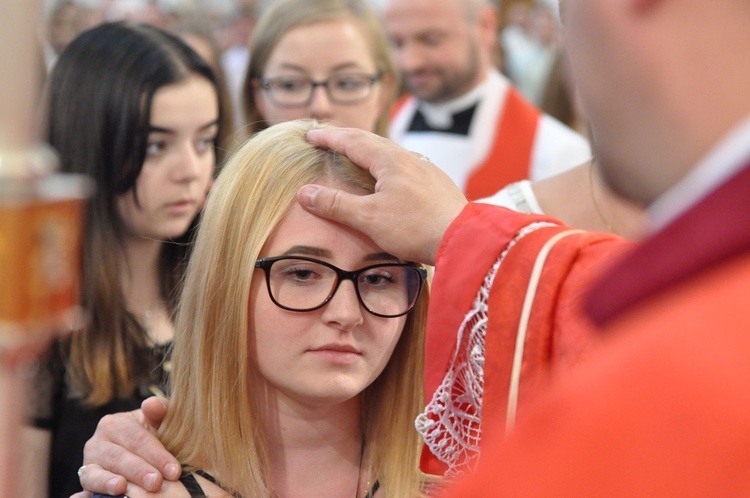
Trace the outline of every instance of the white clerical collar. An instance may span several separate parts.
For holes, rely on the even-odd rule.
[[[419,109],[427,122],[432,126],[438,128],[449,128],[452,124],[454,114],[466,110],[479,102],[485,94],[491,79],[497,79],[503,81],[501,77],[494,68],[489,71],[487,76],[481,83],[465,94],[452,100],[439,103],[429,103],[422,101],[418,102]]]
[[[747,117],[737,125],[714,147],[707,153],[687,175],[658,198],[647,210],[652,230],[659,230],[678,217],[746,165],[750,159],[750,117]]]

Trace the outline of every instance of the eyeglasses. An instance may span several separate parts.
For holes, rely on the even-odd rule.
[[[320,86],[325,88],[327,95],[331,102],[344,105],[360,103],[369,97],[373,86],[381,77],[380,73],[372,74],[344,74],[336,75],[322,81],[316,81],[303,77],[260,78],[260,84],[262,89],[267,92],[272,102],[279,107],[296,107],[309,105],[312,100],[314,89]]]
[[[275,304],[284,310],[303,312],[311,311],[321,308],[333,298],[342,280],[351,280],[354,284],[359,301],[366,310],[376,316],[389,318],[401,316],[409,312],[414,307],[423,287],[427,274],[426,270],[412,263],[387,263],[371,265],[355,271],[346,271],[320,260],[299,256],[282,256],[261,259],[256,262],[255,267],[264,269],[269,296]]]

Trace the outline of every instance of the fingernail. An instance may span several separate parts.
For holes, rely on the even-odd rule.
[[[157,479],[158,477],[156,473],[148,473],[144,478],[144,483],[146,487],[149,491],[155,491],[155,490],[157,483]]]
[[[300,188],[298,196],[298,201],[305,207],[314,207],[315,203],[315,198],[320,190],[316,186],[307,185]]]
[[[109,495],[114,495],[118,494],[119,491],[120,477],[110,479],[106,484],[106,488]]]
[[[178,478],[180,474],[180,469],[178,465],[173,463],[170,463],[165,466],[164,472],[164,476],[170,480],[174,480]]]

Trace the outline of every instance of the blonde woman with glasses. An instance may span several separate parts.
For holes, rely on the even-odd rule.
[[[156,496],[331,497],[411,497],[419,490],[421,478],[417,467],[419,439],[412,422],[422,407],[422,369],[427,293],[423,287],[427,271],[415,264],[396,259],[358,232],[309,214],[297,204],[295,194],[304,183],[322,183],[363,195],[374,192],[374,178],[341,155],[309,145],[305,132],[323,126],[313,121],[294,121],[272,126],[244,144],[226,164],[209,196],[187,274],[178,314],[173,362],[173,391],[168,414],[158,436],[186,469],[179,481],[166,483]],[[128,485],[128,497],[141,496],[135,486]]]
[[[294,119],[313,118],[343,126],[360,128],[386,137],[389,116],[397,85],[396,71],[390,57],[387,39],[379,17],[365,0],[276,0],[265,9],[254,28],[250,43],[251,57],[243,89],[245,129],[240,131],[241,136],[248,136],[273,124]]]

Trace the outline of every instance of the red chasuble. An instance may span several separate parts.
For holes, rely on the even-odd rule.
[[[638,248],[594,285],[587,308],[601,327],[603,340],[594,358],[570,373],[557,377],[551,390],[536,397],[509,439],[496,442],[483,453],[477,473],[445,495],[453,497],[532,496],[750,496],[750,345],[750,194],[750,165]]]
[[[477,458],[469,451],[458,456],[454,449],[446,458],[440,457],[441,449],[451,445],[440,431],[467,434],[469,439],[501,437],[514,421],[516,411],[508,405],[517,403],[521,416],[527,399],[539,384],[545,384],[552,373],[578,363],[586,357],[596,342],[593,325],[582,313],[583,292],[609,263],[634,245],[614,235],[570,230],[551,217],[525,215],[499,207],[482,204],[469,204],[446,232],[438,253],[428,318],[425,365],[425,390],[428,408],[425,414],[437,424],[423,451],[421,465],[423,471],[434,475],[459,474],[472,466]],[[489,290],[488,309],[484,342],[484,366],[479,393],[468,393],[469,397],[479,395],[478,406],[463,402],[467,394],[467,386],[444,387],[446,381],[456,370],[456,348],[467,347],[457,336],[468,313],[475,308],[478,290],[485,284],[487,275],[502,253],[502,259]],[[432,399],[437,391],[440,398],[450,397],[448,409],[457,413],[430,413],[430,402],[443,410],[446,402]],[[456,424],[446,430],[437,422],[440,417],[451,418]],[[539,271],[533,293],[528,292],[535,265]],[[524,306],[528,306],[526,327],[521,326]],[[513,395],[511,386],[514,375],[518,395]],[[519,341],[519,329],[524,329],[526,335]],[[548,251],[546,259],[540,260],[542,250]],[[472,423],[471,419],[481,419],[481,426]]]

